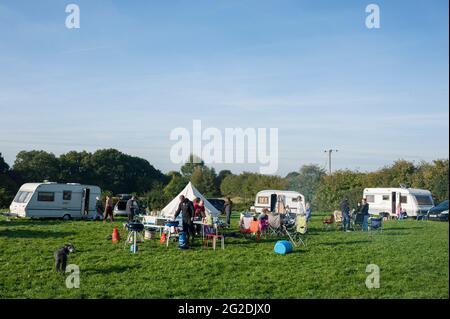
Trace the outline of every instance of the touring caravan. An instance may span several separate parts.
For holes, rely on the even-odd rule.
[[[405,210],[408,216],[413,217],[423,214],[426,214],[428,210],[434,206],[432,196],[430,191],[421,189],[403,188],[366,188],[363,192],[363,196],[367,201],[369,205],[369,214],[389,213],[391,216],[396,215],[396,209],[399,202],[403,210]]]
[[[303,195],[298,192],[294,191],[274,190],[263,190],[258,192],[256,196],[254,206],[251,207],[251,210],[257,213],[261,213],[263,209],[267,208],[270,212],[286,213],[284,212],[298,213],[305,212],[305,199]]]
[[[101,191],[98,186],[84,185],[74,183],[60,184],[52,182],[47,182],[43,183],[29,183],[22,185],[10,206],[10,213],[19,217],[44,218],[60,218],[69,219],[73,218],[94,217],[96,214],[96,197],[100,197]]]

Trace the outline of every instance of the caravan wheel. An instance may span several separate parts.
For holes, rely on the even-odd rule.
[[[71,215],[70,214],[66,214],[63,216],[63,220],[66,221],[71,220]]]

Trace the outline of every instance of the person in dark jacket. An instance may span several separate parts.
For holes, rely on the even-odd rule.
[[[181,212],[182,214],[182,228],[186,235],[186,243],[189,247],[189,243],[193,246],[194,238],[195,234],[193,225],[194,213],[195,213],[193,203],[189,199],[182,195],[178,198],[180,199],[180,203],[177,210],[175,214],[175,220]]]
[[[350,231],[350,208],[349,203],[347,198],[345,198],[341,201],[340,206],[340,208],[342,213],[343,221],[342,225],[343,229],[343,231]]]
[[[233,204],[230,198],[226,198],[225,203],[223,209],[224,212],[226,216],[226,223],[229,227],[231,223],[231,219],[232,205]]]
[[[363,230],[367,231],[368,229],[369,208],[369,205],[366,198],[363,198],[360,210],[360,215],[361,213],[364,217],[363,218],[363,224],[362,226]]]

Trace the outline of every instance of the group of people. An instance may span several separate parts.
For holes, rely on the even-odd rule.
[[[182,213],[182,228],[185,233],[186,237],[186,242],[187,246],[193,245],[196,234],[197,236],[201,231],[201,225],[193,223],[196,221],[205,222],[207,217],[205,207],[203,199],[197,198],[193,200],[195,201],[190,201],[188,198],[181,194],[179,197],[180,202],[174,216],[175,220]],[[226,198],[222,212],[226,214],[226,222],[228,226],[230,225],[232,206],[232,202],[230,198]]]
[[[340,208],[342,213],[342,227],[343,231],[350,232],[351,216],[350,204],[349,203],[348,198],[344,197],[340,204]],[[366,198],[362,198],[361,202],[358,202],[357,207],[353,213],[356,214],[361,214],[363,219],[362,224],[362,229],[366,231],[368,230],[369,210],[369,205]]]

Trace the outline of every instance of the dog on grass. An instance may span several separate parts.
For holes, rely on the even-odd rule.
[[[75,247],[71,244],[70,243],[65,245],[59,249],[54,253],[55,259],[55,266],[56,272],[65,272],[69,253],[73,252],[75,251]]]

